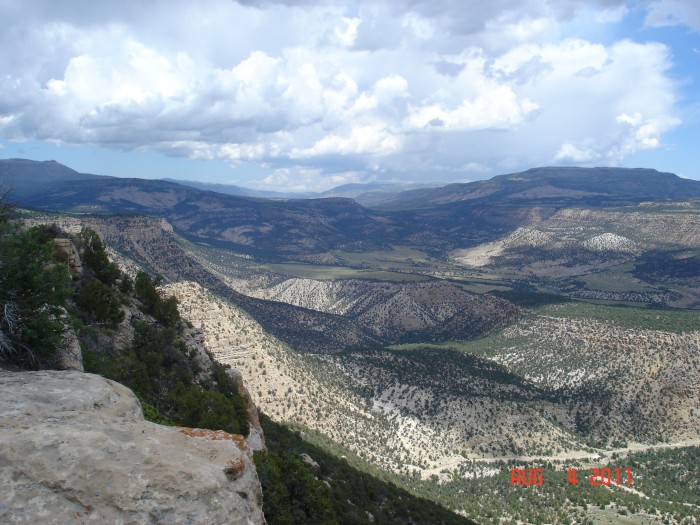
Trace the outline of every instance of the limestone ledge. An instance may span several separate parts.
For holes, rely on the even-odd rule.
[[[162,426],[144,420],[139,402],[128,388],[99,376],[71,371],[14,372],[0,371],[0,523],[160,523],[235,524],[248,525],[265,523],[262,511],[262,495],[256,471],[242,437],[224,433]]]

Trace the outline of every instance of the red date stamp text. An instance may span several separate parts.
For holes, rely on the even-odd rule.
[[[591,468],[588,477],[589,485],[594,486],[623,485],[632,486],[632,472],[630,468],[621,469],[619,468]],[[513,468],[511,471],[511,486],[540,486],[545,482],[544,473],[542,468]],[[567,482],[576,485],[579,483],[579,471],[575,468],[567,468]],[[582,480],[585,481],[585,474]]]

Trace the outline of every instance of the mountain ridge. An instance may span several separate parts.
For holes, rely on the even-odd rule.
[[[344,197],[353,199],[363,206],[368,206],[372,203],[380,203],[390,199],[396,194],[410,189],[431,188],[439,186],[441,184],[399,183],[384,183],[380,182],[360,183],[346,183],[321,192],[314,192],[310,191],[302,192],[292,191],[288,192],[265,190],[258,190],[247,187],[224,183],[203,182],[184,179],[163,178],[163,180],[207,191],[211,191],[229,195],[282,200],[295,199],[312,199],[336,197]]]
[[[443,257],[452,250],[490,242],[511,232],[547,219],[563,208],[635,205],[648,201],[700,199],[700,182],[649,169],[605,168],[535,168],[522,173],[497,176],[488,180],[401,193],[394,205],[387,204],[373,210],[345,197],[274,200],[221,194],[189,187],[173,182],[145,179],[128,179],[80,174],[57,163],[42,163],[15,160],[0,162],[0,186],[15,190],[9,195],[18,205],[42,210],[88,213],[134,213],[161,217],[168,220],[178,232],[192,241],[222,246],[269,260],[311,260],[307,256],[328,253],[334,250],[357,253],[391,249],[392,245],[418,246],[436,256]]]
[[[552,167],[532,168],[523,172],[499,175],[490,179],[466,183],[456,183],[430,190],[414,190],[398,194],[394,201],[384,204],[380,209],[407,209],[435,207],[441,205],[466,201],[485,201],[501,203],[512,203],[521,200],[545,199],[598,197],[602,199],[637,200],[665,198],[692,197],[700,198],[700,181],[681,178],[674,174],[645,168],[604,168]]]

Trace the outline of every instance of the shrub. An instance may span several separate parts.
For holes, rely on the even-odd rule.
[[[121,303],[117,297],[112,287],[93,277],[88,284],[84,286],[76,298],[76,303],[82,310],[84,318],[89,322],[97,321],[106,323],[114,326],[121,322],[124,318],[124,313],[121,309]]]
[[[299,458],[286,452],[275,452],[271,451],[266,453],[255,453],[255,461],[261,485],[264,491],[263,510],[268,523],[289,525],[313,523],[318,524],[338,524],[332,505],[330,489],[324,484],[316,480],[309,470]]]
[[[65,302],[71,293],[69,272],[66,265],[53,262],[53,245],[44,228],[32,228],[25,231],[2,222],[0,231],[0,359],[31,368],[49,367],[55,357],[55,352],[61,342],[64,324],[61,318],[65,316]]]
[[[94,276],[103,283],[110,286],[116,283],[121,274],[116,264],[110,261],[106,252],[104,244],[98,234],[93,230],[89,228],[82,228],[80,235],[81,246],[82,250],[82,263],[88,278]]]
[[[160,282],[160,275],[154,280],[145,272],[139,272],[136,277],[134,285],[136,296],[142,304],[142,311],[154,317],[163,324],[170,327],[174,327],[179,320],[178,302],[175,297],[170,297],[166,299],[162,299],[156,288]]]
[[[137,320],[134,324],[135,332],[132,347],[112,357],[100,352],[85,352],[85,367],[87,371],[99,373],[126,385],[134,391],[142,402],[145,417],[157,422],[166,420],[179,425],[225,431],[231,433],[247,435],[249,431],[248,416],[244,400],[238,393],[235,382],[225,373],[225,368],[216,362],[213,366],[210,383],[201,386],[195,382],[195,375],[198,369],[194,354],[187,351],[174,328]]]

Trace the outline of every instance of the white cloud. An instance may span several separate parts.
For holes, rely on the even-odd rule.
[[[433,128],[449,130],[458,130],[509,129],[520,123],[531,113],[540,108],[537,104],[525,98],[521,102],[510,86],[494,84],[486,87],[474,100],[462,100],[460,104],[453,108],[448,108],[441,104],[433,104],[410,108],[406,123],[411,128]]]
[[[249,161],[256,160],[263,160],[266,150],[264,144],[225,144],[220,147],[218,157],[234,162],[245,160]]]
[[[700,4],[695,0],[654,0],[649,5],[649,10],[645,22],[648,26],[664,26],[685,25],[691,27],[696,31],[700,31]]]
[[[626,4],[620,4],[620,5],[606,9],[601,12],[597,14],[595,18],[598,23],[617,23],[621,21],[626,17],[629,12],[629,10]]]
[[[561,146],[554,159],[557,162],[572,162],[578,164],[586,164],[596,160],[600,159],[600,155],[592,149],[587,149],[583,150],[570,143],[563,143]]]
[[[664,134],[678,124],[676,85],[670,76],[671,56],[669,49],[655,42],[641,43],[623,39],[604,45],[582,35],[572,39],[562,32],[582,8],[575,0],[496,0],[486,3],[451,0],[392,2],[269,2],[244,4],[221,0],[207,0],[203,3],[154,1],[148,4],[127,0],[97,9],[94,2],[77,1],[60,7],[51,1],[21,2],[17,0],[0,3],[0,47],[0,139],[45,140],[131,150],[153,149],[174,156],[224,160],[234,165],[252,161],[275,175],[270,183],[294,185],[295,176],[309,185],[344,174],[397,174],[435,176],[462,172],[484,173],[507,166],[526,167],[552,162],[621,162],[637,150],[662,147]],[[650,4],[648,24],[679,22],[695,27],[693,3],[662,0]],[[623,0],[602,0],[585,4],[604,22],[620,21],[628,10]]]
[[[362,125],[353,127],[343,136],[336,134],[327,135],[313,144],[309,149],[293,149],[290,154],[290,158],[305,158],[318,156],[362,154],[385,155],[399,151],[401,147],[401,138],[380,125]]]
[[[667,75],[670,62],[667,47],[654,43],[640,44],[625,40],[608,47],[579,39],[571,39],[560,43],[541,46],[522,46],[513,50],[494,63],[494,69],[506,78],[514,79],[524,85],[519,92],[542,105],[537,117],[527,128],[530,137],[522,137],[532,152],[549,148],[551,157],[556,162],[621,164],[625,158],[642,148],[659,147],[663,134],[679,123],[674,113],[675,87]],[[621,125],[620,115],[633,116],[638,113],[643,116],[639,123]],[[518,152],[518,146],[513,145],[508,151]]]
[[[602,161],[606,164],[617,166],[621,165],[625,158],[640,150],[656,149],[662,146],[661,135],[682,123],[678,118],[663,115],[647,119],[640,111],[633,114],[622,113],[615,118],[616,126],[608,138],[600,139],[587,138],[581,141],[581,144],[563,143],[555,156],[554,161],[558,163],[572,162],[577,164],[586,165],[598,164]]]
[[[341,23],[333,28],[333,33],[338,43],[344,47],[348,47],[353,45],[357,36],[358,27],[361,21],[359,17],[342,17]]]
[[[392,76],[381,78],[373,85],[371,90],[359,94],[345,116],[364,114],[379,109],[384,109],[392,104],[393,100],[399,98],[399,99],[409,97],[408,88],[408,84],[405,78],[399,75],[392,75]],[[356,91],[353,95],[357,94]]]
[[[677,117],[661,116],[650,118],[646,118],[640,113],[636,113],[632,115],[626,114],[619,115],[616,120],[621,126],[621,138],[616,146],[612,148],[608,153],[609,160],[616,164],[620,164],[624,158],[640,149],[655,149],[661,146],[661,135],[665,132],[679,125],[682,122]]]
[[[263,189],[272,187],[289,192],[321,192],[343,184],[361,182],[367,182],[367,177],[357,172],[325,173],[320,169],[311,169],[297,166],[276,169],[269,175],[250,185],[256,188]]]
[[[402,19],[402,25],[410,29],[416,39],[427,41],[434,37],[436,33],[436,29],[433,22],[413,12],[408,12]]]

